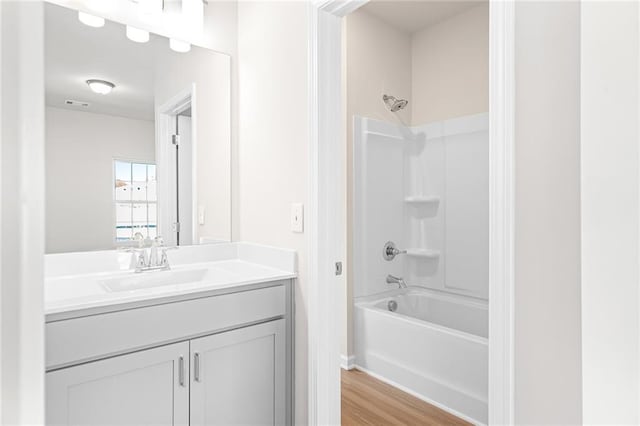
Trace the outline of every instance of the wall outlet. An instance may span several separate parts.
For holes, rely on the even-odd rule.
[[[302,203],[293,203],[291,206],[291,228],[292,232],[301,233],[304,231],[304,209]]]

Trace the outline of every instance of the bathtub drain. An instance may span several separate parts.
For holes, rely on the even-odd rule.
[[[398,306],[396,301],[394,300],[390,300],[387,305],[389,311],[394,312],[396,311]]]

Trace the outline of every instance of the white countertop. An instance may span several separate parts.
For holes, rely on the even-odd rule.
[[[168,253],[172,271],[198,270],[205,276],[199,281],[112,292],[105,284],[105,280],[142,276],[146,274],[162,274],[168,271],[159,271],[136,274],[130,269],[130,254],[114,251],[91,252],[47,255],[45,262],[45,313],[47,322],[163,303],[236,291],[262,284],[296,277],[296,259],[294,251],[246,243],[226,243],[220,244],[184,247]]]

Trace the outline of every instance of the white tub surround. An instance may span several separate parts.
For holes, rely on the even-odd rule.
[[[354,297],[366,296],[390,290],[384,279],[388,273],[403,277],[408,284],[484,299],[488,297],[489,219],[488,113],[460,117],[413,127],[407,127],[378,120],[355,116],[354,124]],[[389,262],[382,258],[381,251],[386,241],[391,241],[408,252]]]
[[[357,367],[393,385],[465,419],[478,423],[487,423],[487,401],[488,385],[487,364],[488,360],[487,319],[488,313],[486,301],[415,287],[401,290],[396,290],[358,300],[355,306],[355,345],[357,356]]]
[[[354,118],[354,313],[355,364],[372,374],[464,418],[481,423],[488,422],[487,409],[488,381],[487,304],[489,276],[489,155],[488,114],[477,114],[411,127],[360,117]],[[389,274],[402,278],[411,289],[397,294],[386,278]],[[397,256],[387,260],[382,253],[387,241],[393,241],[398,249]],[[387,305],[391,302],[397,306],[392,313]]]
[[[132,253],[111,251],[46,255],[46,411],[48,424],[153,424],[157,425],[254,424],[292,424],[293,306],[293,286],[296,275],[296,254],[292,251],[245,243],[227,243],[184,247],[168,252],[171,270],[136,273],[131,268]]]

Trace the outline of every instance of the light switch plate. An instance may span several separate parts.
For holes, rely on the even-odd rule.
[[[198,209],[198,221],[199,225],[204,225],[205,223],[205,207],[201,206],[199,206]]]
[[[293,203],[291,206],[291,228],[292,232],[301,233],[304,231],[304,209],[302,203]]]

